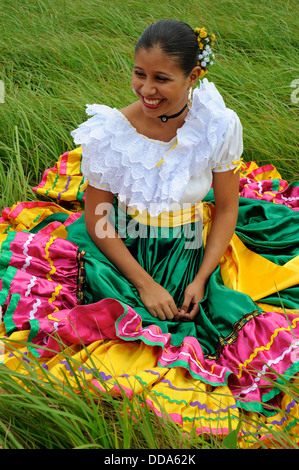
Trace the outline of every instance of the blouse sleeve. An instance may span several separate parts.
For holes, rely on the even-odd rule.
[[[103,181],[103,164],[107,150],[109,150],[109,144],[110,140],[105,131],[105,124],[111,112],[110,108],[104,105],[92,104],[94,105],[87,105],[86,113],[92,117],[86,121],[79,125],[79,127],[71,132],[71,136],[73,137],[75,144],[80,145],[82,149],[82,156],[81,171],[84,177],[84,183],[103,190],[110,191],[110,185],[108,181]]]
[[[230,115],[229,125],[226,131],[221,138],[218,144],[213,157],[212,166],[212,172],[223,172],[231,170],[237,168],[241,161],[241,156],[243,152],[243,148],[242,127],[241,123],[237,115],[233,110],[227,109]]]
[[[81,170],[84,177],[84,183],[94,187],[98,189],[106,190],[107,191],[111,191],[110,184],[107,182],[103,183],[105,182],[102,181],[103,177],[102,173],[92,171],[90,167],[90,159],[85,156],[83,156],[82,161]]]

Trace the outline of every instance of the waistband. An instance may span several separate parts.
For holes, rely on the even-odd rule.
[[[152,216],[145,210],[141,212],[131,207],[126,206],[126,204],[118,200],[119,208],[137,222],[142,224],[147,225],[158,227],[175,227],[196,222],[203,219],[203,203],[199,202],[191,206],[189,204],[185,207],[179,210],[169,212],[165,211],[161,212],[158,216]]]

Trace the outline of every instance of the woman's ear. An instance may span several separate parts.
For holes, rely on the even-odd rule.
[[[195,66],[192,70],[189,75],[189,86],[193,86],[199,79],[201,71],[201,67],[199,66]]]

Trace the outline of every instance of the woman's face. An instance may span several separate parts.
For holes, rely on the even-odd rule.
[[[174,114],[180,111],[187,102],[189,89],[197,80],[198,76],[192,79],[191,76],[186,77],[174,58],[165,54],[158,45],[148,50],[143,48],[138,50],[135,55],[135,60],[132,77],[132,86],[133,90],[139,99],[141,103],[143,111],[148,117],[157,117],[163,114],[170,115]]]

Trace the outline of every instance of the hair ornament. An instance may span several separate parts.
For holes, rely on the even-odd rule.
[[[193,30],[197,38],[199,49],[198,60],[197,64],[201,67],[200,77],[202,77],[206,74],[208,70],[213,64],[215,56],[211,49],[214,44],[215,36],[214,34],[209,34],[204,27],[200,28],[197,27]]]

